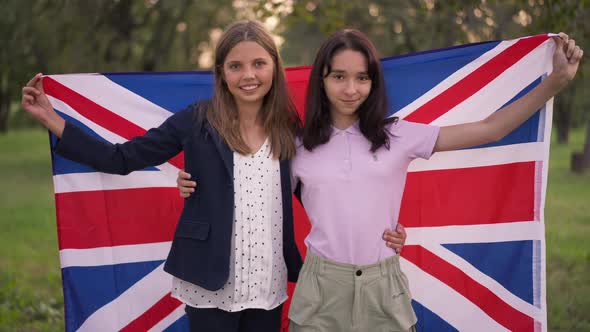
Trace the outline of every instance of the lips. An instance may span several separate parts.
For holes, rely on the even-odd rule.
[[[354,104],[358,102],[359,100],[357,99],[355,100],[341,100],[342,103],[347,104]]]
[[[248,85],[240,86],[240,90],[241,89],[245,91],[252,91],[256,89],[261,85],[259,84],[252,84]]]

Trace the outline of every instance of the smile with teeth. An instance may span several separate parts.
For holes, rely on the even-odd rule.
[[[259,87],[261,85],[257,84],[253,84],[251,85],[241,86],[240,89],[248,91],[253,90]]]

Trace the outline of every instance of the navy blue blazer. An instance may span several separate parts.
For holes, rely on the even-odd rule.
[[[185,201],[184,207],[177,225],[170,251],[164,267],[165,271],[181,279],[211,290],[216,290],[225,285],[229,276],[230,256],[234,209],[233,166],[233,153],[215,129],[209,124],[199,106],[195,104],[171,116],[160,127],[151,129],[145,134],[122,144],[111,144],[92,137],[71,123],[67,122],[62,136],[55,148],[55,152],[71,160],[88,165],[102,172],[117,174],[125,174],[148,167],[162,164],[183,150],[186,170],[198,184],[197,190]],[[280,165],[283,211],[283,253],[287,268],[289,281],[296,281],[303,262],[294,240],[294,234],[289,161],[281,160]]]

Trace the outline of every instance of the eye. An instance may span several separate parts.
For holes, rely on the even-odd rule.
[[[255,67],[260,68],[258,67],[262,67],[267,64],[266,63],[264,60],[256,60],[255,63]]]
[[[364,82],[371,81],[371,78],[367,75],[361,75],[357,78],[361,81]]]
[[[232,70],[236,70],[240,68],[240,64],[236,63],[230,63],[228,66],[229,69]]]
[[[342,80],[346,77],[343,74],[339,73],[331,73],[330,76],[331,77],[336,80]]]

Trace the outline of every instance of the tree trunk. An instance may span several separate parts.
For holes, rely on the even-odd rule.
[[[569,110],[561,106],[565,103],[561,102],[556,102],[557,106],[559,107],[556,113],[556,118],[557,140],[557,144],[567,144],[569,141],[569,132],[571,120],[571,115]],[[558,99],[561,100],[563,99]]]
[[[586,135],[585,144],[582,152],[576,152],[572,154],[572,160],[571,167],[572,171],[578,173],[582,173],[586,170],[590,169],[590,117],[586,129]]]
[[[586,131],[586,137],[583,153],[586,157],[586,160],[590,160],[590,117],[589,117],[587,126]]]
[[[555,97],[554,102],[555,107],[554,108],[554,121],[557,131],[557,144],[567,144],[569,141],[569,131],[571,127],[572,119],[573,107],[573,103],[576,89],[575,84],[569,87],[558,96]]]
[[[8,129],[8,118],[10,106],[10,99],[8,94],[7,91],[0,91],[0,133],[6,133]]]

